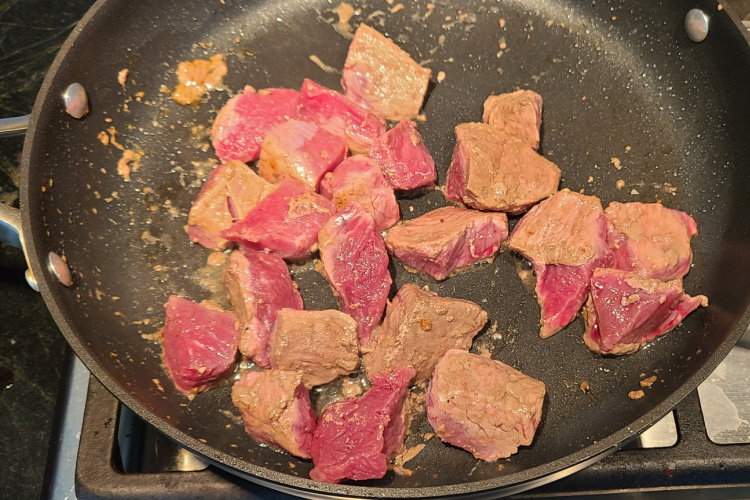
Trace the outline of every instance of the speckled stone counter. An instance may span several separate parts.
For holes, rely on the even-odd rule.
[[[50,316],[40,295],[29,288],[24,279],[25,263],[21,252],[13,248],[0,244],[0,416],[0,471],[3,479],[0,483],[0,498],[19,499],[40,497],[61,374],[64,366],[66,343]],[[47,70],[65,39],[93,1],[12,0],[0,2],[0,118],[29,114]],[[23,136],[0,140],[0,203],[18,206],[19,168],[23,143]]]

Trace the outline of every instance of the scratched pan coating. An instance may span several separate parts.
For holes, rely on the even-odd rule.
[[[178,293],[198,301],[210,295],[195,276],[206,261],[207,251],[186,241],[187,212],[211,166],[212,149],[207,146],[210,123],[230,94],[213,91],[198,108],[178,106],[160,88],[174,86],[177,62],[224,53],[229,69],[224,86],[235,93],[245,86],[298,88],[305,77],[339,90],[339,74],[326,72],[310,60],[311,54],[334,68],[342,68],[348,45],[331,2],[141,1],[99,1],[69,40],[52,67],[35,106],[23,158],[23,225],[32,265],[44,297],[64,335],[94,374],[122,401],[163,432],[222,467],[269,486],[304,496],[400,497],[495,496],[525,489],[571,472],[626,443],[677,404],[718,364],[747,327],[750,290],[748,137],[750,52],[734,18],[708,0],[700,4],[711,18],[711,30],[705,43],[690,43],[681,26],[687,7],[679,2],[604,2],[478,1],[425,3],[355,2],[351,28],[365,21],[389,36],[434,72],[419,129],[436,162],[440,184],[444,183],[457,123],[481,120],[482,102],[488,95],[529,87],[545,97],[541,153],[563,169],[561,186],[599,196],[604,201],[658,201],[691,214],[698,223],[694,264],[684,283],[687,293],[708,295],[711,305],[691,315],[680,327],[632,356],[613,358],[594,355],[583,345],[581,318],[547,341],[538,337],[539,309],[532,291],[517,278],[518,259],[505,248],[493,262],[440,283],[426,281],[393,262],[394,292],[404,283],[427,285],[438,294],[472,300],[488,310],[489,321],[474,346],[546,383],[545,413],[533,444],[507,460],[487,464],[434,438],[405,466],[414,472],[408,477],[389,471],[383,479],[336,486],[308,480],[311,463],[258,445],[245,435],[225,384],[189,400],[175,391],[161,365],[159,345],[147,336],[158,330],[167,296]],[[309,309],[323,309],[337,305],[324,279],[309,267],[293,272]],[[79,122],[63,113],[58,96],[69,83],[81,82],[90,94],[91,113]],[[140,167],[127,182],[115,171],[122,152],[96,137],[113,125],[118,143],[142,155]],[[439,191],[399,200],[403,218],[413,218],[447,203]],[[70,289],[58,285],[45,268],[49,250],[65,256],[76,281]],[[406,444],[415,446],[430,429],[425,418],[417,418]],[[658,376],[640,401],[627,398],[644,376]],[[130,69],[125,88],[116,81],[119,70]],[[582,381],[590,382],[591,396],[577,389]]]

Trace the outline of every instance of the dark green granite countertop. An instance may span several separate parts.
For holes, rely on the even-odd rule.
[[[64,358],[66,343],[50,316],[40,295],[29,288],[24,279],[25,262],[20,251],[0,244],[0,416],[0,467],[3,479],[0,483],[0,498],[24,499],[40,497]],[[0,0],[0,118],[29,114],[47,70],[62,44],[77,22],[92,4],[92,0],[45,1],[41,0]],[[20,162],[23,138],[0,139],[0,202],[17,206]]]

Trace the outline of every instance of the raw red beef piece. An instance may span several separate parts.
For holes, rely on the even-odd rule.
[[[273,190],[273,186],[255,173],[246,165],[239,161],[232,160],[214,168],[204,184],[190,210],[188,220],[188,233],[190,240],[213,250],[221,251],[233,244],[220,236],[220,232],[232,225],[235,220],[243,218],[262,198]]]
[[[476,458],[490,462],[499,458],[506,458],[518,452],[518,447],[531,445],[542,417],[542,410],[546,389],[543,383],[499,361],[456,349],[451,349],[438,362],[427,390],[427,418],[440,439],[469,452]]]
[[[600,201],[597,197],[583,195],[564,189],[531,209],[518,223],[508,240],[510,249],[518,252],[532,263],[536,276],[536,291],[541,310],[541,337],[546,338],[556,333],[572,321],[586,299],[591,275],[595,268],[610,266],[612,258],[606,240],[606,222]]]
[[[683,212],[665,207],[657,203],[646,204],[642,203],[622,203],[612,202],[605,211],[607,222],[607,241],[614,255],[614,267],[626,271],[632,271],[639,275],[667,281],[684,276],[689,270],[692,261],[691,238],[697,234],[697,226],[693,218]]]
[[[331,201],[305,188],[299,182],[287,181],[280,185],[247,214],[244,219],[238,221],[229,228],[221,232],[221,236],[229,240],[241,242],[244,248],[273,253],[284,259],[301,259],[315,251],[318,231],[335,212],[335,207]]]
[[[542,157],[521,139],[483,123],[465,123],[455,127],[456,141],[452,161],[447,175],[445,195],[449,200],[467,205],[477,209],[500,211],[516,214],[523,212],[539,201],[557,192],[560,176],[560,169],[553,163]]]
[[[356,153],[366,154],[375,139],[386,131],[386,122],[340,93],[321,86],[314,82],[306,79],[301,87],[298,119],[314,123],[332,133],[345,139],[350,150]]]
[[[250,86],[246,86],[243,93],[231,98],[219,112],[212,127],[212,142],[218,156],[224,161],[234,159],[244,162],[254,161],[259,155],[262,141],[267,133],[281,123],[295,116],[299,99],[299,92],[291,89],[264,89],[257,92]]]
[[[275,369],[298,371],[302,373],[302,381],[308,389],[334,380],[338,377],[352,372],[359,364],[359,344],[357,334],[357,323],[348,315],[337,310],[311,311],[288,309],[281,309],[278,313],[276,324],[271,332],[270,342],[271,366]]]
[[[334,291],[338,295],[342,310],[350,315],[357,321],[360,344],[364,346],[369,342],[372,331],[379,321],[384,311],[390,286],[392,282],[388,268],[389,258],[382,239],[376,228],[374,220],[357,202],[353,202],[330,219],[321,230],[318,236],[321,260],[324,265],[326,276]]]
[[[415,372],[413,368],[400,368],[389,373],[372,377],[372,386],[361,398],[352,397],[329,404],[323,411],[318,421],[310,448],[314,466],[310,473],[312,479],[336,484],[345,479],[360,480],[382,478],[387,470],[387,465],[392,455],[402,447],[406,428],[406,422],[403,405],[409,384]]]
[[[374,161],[364,156],[353,156],[345,160],[331,173],[327,174],[321,184],[321,194],[333,200],[338,210],[345,208],[351,201],[357,201],[373,218],[379,231],[387,229],[397,223],[400,217],[400,213],[393,189],[386,181],[380,168]]]
[[[296,120],[289,120],[270,131],[263,140],[258,167],[259,174],[268,181],[275,183],[285,180],[296,180],[312,191],[317,191],[319,183],[325,174],[331,171],[347,156],[347,146],[345,140],[312,123]]]
[[[163,359],[176,388],[187,395],[192,395],[207,389],[212,383],[221,378],[230,371],[235,361],[240,334],[235,327],[237,320],[234,315],[224,311],[212,308],[172,295],[165,304],[166,312],[165,326],[162,331]]]
[[[585,343],[592,350],[599,353],[618,355],[634,353],[647,342],[666,333],[679,325],[688,314],[700,306],[707,307],[708,299],[702,295],[691,297],[683,292],[681,278],[666,282],[656,279],[646,278],[634,273],[620,270],[599,268],[595,270],[591,279],[590,294],[584,310],[586,320]]]
[[[440,208],[415,219],[405,221],[391,230],[385,237],[385,244],[391,254],[395,256],[408,268],[427,273],[439,280],[445,279],[455,271],[468,266],[475,262],[492,258],[508,235],[508,223],[506,214],[482,212],[452,206]]]
[[[393,121],[416,118],[423,102],[432,70],[422,67],[392,41],[372,28],[364,24],[360,24],[350,45],[342,75],[341,84],[347,96],[372,111],[377,115]]]
[[[447,352],[438,362],[428,388],[426,402],[428,420],[438,436],[444,441],[471,452],[475,458],[490,461],[508,457],[517,452],[520,445],[527,446],[531,444],[542,416],[544,398],[546,390],[543,382],[530,377],[499,361],[473,354],[463,350],[454,349]]]
[[[424,290],[413,284],[405,284],[397,293],[388,307],[384,321],[373,333],[372,341],[364,351],[364,363],[369,377],[389,372],[399,367],[408,366],[417,369],[413,383],[417,384],[430,378],[437,361],[450,349],[469,349],[475,336],[487,322],[487,313],[473,302],[441,296]]]
[[[293,371],[273,370],[269,371],[245,371],[232,388],[232,402],[240,410],[246,431],[256,441],[271,446],[281,448],[300,458],[311,458],[309,450],[316,423],[308,392],[302,383],[302,373]]]
[[[283,308],[303,309],[303,302],[296,286],[292,280],[285,262],[279,257],[273,254],[247,250],[243,252],[233,252],[229,258],[229,263],[224,272],[222,280],[235,313],[240,322],[241,336],[239,347],[240,352],[263,368],[270,368],[269,339],[270,332],[276,321],[278,311]]]
[[[488,97],[484,104],[483,121],[499,129],[517,137],[530,146],[535,150],[539,148],[542,107],[542,97],[535,92],[528,90],[519,90],[514,92]]]
[[[393,189],[406,190],[433,186],[437,178],[434,161],[424,144],[421,136],[416,128],[416,124],[409,120],[404,120],[375,140],[370,149],[368,156],[377,162],[381,168],[386,179]]]

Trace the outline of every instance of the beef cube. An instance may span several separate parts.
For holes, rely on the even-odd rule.
[[[273,254],[248,250],[244,252],[234,252],[230,255],[228,264],[223,275],[222,280],[235,313],[240,322],[241,336],[239,349],[242,354],[264,368],[270,368],[269,335],[276,321],[278,311],[283,308],[303,309],[303,302],[296,286],[292,280],[285,262],[279,257]]]
[[[273,186],[260,177],[242,162],[232,160],[214,168],[204,184],[190,210],[188,218],[188,233],[190,240],[213,250],[222,251],[233,244],[219,235],[221,231],[231,226],[235,220],[243,218],[262,198],[273,190]]]
[[[389,228],[398,222],[400,215],[399,207],[393,189],[386,181],[380,168],[374,161],[364,156],[353,156],[345,160],[331,173],[327,174],[321,185],[321,194],[333,200],[338,210],[345,208],[351,201],[357,201],[375,220],[377,230],[381,231]]]
[[[426,273],[438,280],[445,279],[457,270],[468,266],[477,261],[492,259],[502,243],[508,236],[508,223],[506,214],[481,212],[457,207],[443,207],[415,219],[405,221],[391,230],[385,237],[385,244],[391,254],[395,256],[408,268]]]
[[[358,322],[358,332],[360,344],[365,345],[369,342],[372,331],[379,321],[384,311],[390,286],[392,282],[388,267],[389,259],[383,240],[377,230],[374,219],[357,202],[353,202],[330,219],[320,231],[318,237],[321,259],[328,280],[339,299],[342,310],[352,316]]]
[[[354,101],[371,110],[377,115],[393,121],[415,118],[419,113],[428,86],[431,70],[422,67],[392,41],[374,29],[364,24],[360,24],[350,45],[343,71],[341,84],[347,96]]]
[[[536,295],[541,308],[541,337],[546,338],[556,333],[572,321],[586,299],[592,272],[597,267],[608,267],[611,262],[611,253],[606,243],[606,222],[600,201],[597,197],[583,195],[564,189],[531,209],[518,223],[508,240],[510,249],[518,252],[530,261],[536,274]]]
[[[275,183],[285,180],[296,180],[312,191],[317,191],[319,183],[325,174],[331,171],[347,156],[347,146],[345,140],[311,123],[297,120],[290,120],[278,126],[268,133],[263,141],[258,166],[258,173],[268,181]]]
[[[336,135],[345,139],[350,150],[355,153],[366,154],[375,139],[386,131],[386,122],[370,112],[345,96],[339,93],[321,86],[314,82],[306,79],[303,83],[300,94],[300,104],[298,110],[298,119],[316,124],[322,128]]]
[[[165,304],[166,312],[165,326],[162,331],[163,361],[177,389],[185,394],[190,396],[207,389],[210,385],[230,372],[235,362],[240,334],[235,326],[237,319],[230,313],[172,295]]]
[[[607,222],[607,241],[613,253],[615,268],[627,271],[632,271],[642,276],[668,281],[684,276],[689,270],[692,261],[691,238],[697,234],[697,226],[693,218],[681,211],[667,208],[657,203],[646,204],[642,203],[622,203],[612,202],[605,211]]]
[[[352,397],[329,404],[323,411],[316,426],[310,448],[314,466],[310,473],[312,479],[336,484],[345,479],[361,480],[381,478],[386,474],[388,462],[393,454],[401,449],[406,429],[406,418],[403,405],[409,384],[415,372],[413,368],[400,368],[389,373],[373,376],[371,388],[361,397]]]
[[[461,350],[454,349],[447,352],[438,362],[428,388],[426,402],[428,420],[439,437],[444,441],[471,452],[475,458],[490,461],[508,457],[517,452],[520,445],[527,446],[531,444],[542,416],[543,404],[546,390],[544,383],[528,376],[501,362]]]
[[[446,297],[439,297],[437,294],[425,291],[413,284],[405,284],[395,296],[387,309],[384,321],[374,332],[371,343],[364,350],[364,362],[368,377],[390,372],[399,367],[410,366],[417,371],[413,382],[417,384],[430,378],[439,359],[450,349],[469,349],[475,336],[487,322],[487,313],[475,303],[468,301]]]
[[[520,90],[513,92],[489,97],[484,101],[483,122],[491,125],[500,130],[517,137],[530,146],[535,150],[539,148],[542,107],[542,97],[535,92],[528,90]]]
[[[604,354],[620,355],[633,353],[646,343],[678,326],[687,315],[700,306],[707,307],[708,299],[702,295],[692,297],[684,293],[681,278],[666,282],[656,279],[642,277],[635,273],[620,270],[599,268],[594,271],[591,279],[590,294],[585,307],[586,329],[584,335],[584,343],[593,351]]]
[[[295,116],[299,100],[299,92],[291,89],[266,89],[256,92],[251,86],[246,86],[243,93],[231,98],[219,112],[214,122],[211,133],[213,146],[222,162],[232,159],[247,162],[256,160],[260,153],[262,141],[267,133],[281,123]]]
[[[445,195],[448,199],[481,210],[501,211],[516,214],[523,212],[539,201],[553,194],[557,191],[561,173],[557,166],[536,153],[529,145],[517,137],[501,131],[490,125],[482,123],[464,123],[455,128],[456,142],[450,167],[447,175]]]
[[[359,364],[359,345],[357,337],[357,323],[348,315],[336,310],[310,311],[291,309],[280,309],[278,313],[276,323],[271,333],[270,343],[271,365],[273,369],[298,371],[302,372],[302,381],[308,389],[331,381],[342,375],[350,374]]]
[[[309,450],[316,423],[309,395],[302,382],[302,373],[293,371],[272,370],[263,372],[257,371],[246,371],[233,386],[231,396],[234,405],[240,410],[246,432],[254,439],[260,443],[283,449],[296,456],[303,458],[311,458]]]
[[[286,181],[281,184],[246,215],[244,219],[238,221],[227,229],[221,232],[221,236],[227,239],[240,242],[243,248],[273,253],[282,258],[294,260],[304,258],[316,250],[318,231],[335,212],[335,207],[331,201],[305,188],[295,181]]]
[[[404,120],[376,139],[369,151],[368,156],[377,162],[384,174],[386,179],[393,189],[400,190],[410,190],[422,187],[430,187],[434,185],[437,177],[434,161],[424,144],[414,122],[409,120]]]

